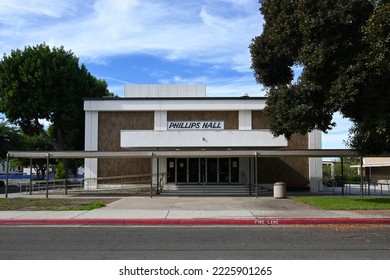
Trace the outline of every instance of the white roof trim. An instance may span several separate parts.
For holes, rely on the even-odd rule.
[[[221,99],[193,99],[189,98],[175,99],[124,99],[119,98],[115,99],[110,99],[88,100],[84,100],[84,110],[87,111],[228,111],[251,110],[263,110],[265,106],[265,99]]]
[[[196,158],[203,157],[279,157],[339,157],[356,156],[357,154],[355,150],[339,149],[327,149],[305,150],[284,150],[279,150],[180,150],[158,151],[154,150],[140,151],[45,151],[36,152],[32,151],[12,151],[8,152],[8,157],[31,158],[47,158],[48,156],[51,158],[68,158],[72,159],[79,158],[140,158],[163,157],[192,157]]]

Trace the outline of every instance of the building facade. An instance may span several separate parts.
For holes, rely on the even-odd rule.
[[[13,174],[22,175],[23,173],[23,168],[22,166],[18,166],[16,167],[10,166],[8,170],[8,174],[10,174],[15,175]],[[0,175],[6,175],[7,171],[7,162],[4,160],[0,160]]]
[[[363,158],[363,176],[370,179],[374,182],[378,181],[382,181],[384,180],[389,181],[390,177],[390,158],[388,157],[367,157]],[[355,167],[360,168],[360,165],[356,165]]]
[[[304,135],[295,135],[288,141],[283,137],[274,137],[269,130],[263,110],[265,106],[266,98],[260,97],[206,97],[206,85],[130,85],[125,87],[124,97],[97,98],[85,99],[84,106],[86,119],[85,128],[85,151],[120,151],[124,150],[167,151],[166,155],[153,162],[147,158],[106,158],[85,160],[85,179],[105,178],[104,184],[116,184],[109,177],[118,177],[156,173],[167,174],[163,179],[163,184],[225,184],[234,185],[256,180],[259,185],[269,186],[278,181],[282,181],[288,184],[308,184],[314,192],[318,180],[322,177],[321,159],[297,158],[253,158],[245,156],[243,152],[258,149],[321,149],[321,133],[315,132]],[[100,187],[92,179],[90,187]],[[235,156],[229,157],[229,151],[236,151]],[[221,156],[213,156],[213,151],[218,151]],[[196,156],[197,150],[200,155]]]

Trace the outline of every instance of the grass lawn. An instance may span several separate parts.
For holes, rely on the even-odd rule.
[[[312,196],[302,196],[300,197],[290,197],[290,199],[306,204],[314,206],[320,208],[328,210],[386,210],[386,209],[390,210],[390,197],[334,197]]]
[[[0,210],[3,211],[17,210],[26,211],[43,211],[47,210],[52,211],[60,211],[83,210],[91,210],[105,206],[105,202],[101,200],[93,199],[73,199],[41,198],[0,198]]]

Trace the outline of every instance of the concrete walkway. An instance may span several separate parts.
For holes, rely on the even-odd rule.
[[[170,197],[155,196],[154,198],[135,196],[133,197],[122,197],[102,208],[88,211],[0,211],[0,225],[16,225],[31,224],[40,225],[44,224],[59,225],[71,224],[84,225],[161,225],[166,224],[207,225],[230,224],[241,225],[314,224],[328,224],[332,223],[343,224],[390,224],[390,210],[356,211],[335,211],[323,210],[302,204],[289,199],[276,199],[272,197]]]

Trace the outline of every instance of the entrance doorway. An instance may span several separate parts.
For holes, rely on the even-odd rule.
[[[187,184],[200,184],[204,183],[213,184],[224,184],[239,183],[239,158],[167,158],[167,169],[168,177],[167,181],[170,183]]]

